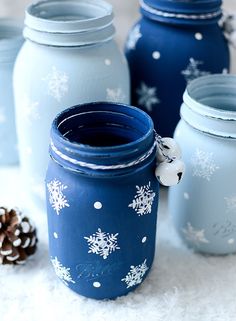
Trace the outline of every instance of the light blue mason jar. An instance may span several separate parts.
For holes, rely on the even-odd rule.
[[[48,159],[49,134],[52,121],[56,114],[70,106],[93,101],[109,101],[125,103],[129,103],[130,97],[129,73],[127,63],[113,39],[115,31],[113,24],[113,10],[111,5],[101,0],[71,0],[67,1],[51,0],[30,5],[26,10],[24,35],[26,41],[17,59],[14,74],[14,84],[18,133],[19,139],[20,159],[25,183],[30,189],[30,196],[41,206],[45,200],[44,189],[44,180]]]
[[[21,28],[17,21],[6,19],[0,19],[0,92],[0,165],[12,165],[18,163],[17,140],[16,136],[15,121],[14,102],[13,93],[12,82],[13,68],[17,54],[23,44],[23,40]]]
[[[193,81],[187,88],[184,95],[184,102],[181,108],[181,119],[175,132],[175,139],[180,144],[186,166],[186,173],[181,183],[174,189],[170,189],[169,202],[169,208],[178,232],[187,245],[199,252],[211,254],[228,254],[236,252],[236,154],[236,76],[223,74],[203,77]]]

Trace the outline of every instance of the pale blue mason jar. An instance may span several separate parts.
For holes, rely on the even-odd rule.
[[[14,101],[12,84],[13,68],[17,54],[23,43],[22,30],[17,21],[6,19],[0,19],[0,89],[0,165],[12,165],[17,163],[18,161],[17,142],[15,124],[15,120]]]
[[[34,201],[41,205],[45,202],[44,187],[44,180],[48,159],[49,134],[51,123],[56,114],[70,106],[93,101],[111,101],[125,103],[129,103],[130,98],[129,75],[127,63],[113,39],[115,31],[113,24],[113,9],[111,5],[101,0],[71,0],[67,1],[51,0],[30,5],[26,10],[24,36],[26,41],[17,59],[14,74],[14,85],[16,106],[17,126],[19,140],[20,158],[24,180],[30,189],[30,194]]]
[[[175,131],[175,139],[181,146],[186,168],[186,173],[181,183],[174,189],[170,189],[169,202],[169,208],[177,230],[186,244],[197,251],[209,254],[228,254],[236,252],[236,154],[236,75],[221,75],[204,76],[194,81],[187,87],[184,96],[184,102],[181,108],[181,119]]]

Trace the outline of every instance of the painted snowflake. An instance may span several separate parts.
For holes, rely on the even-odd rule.
[[[2,106],[0,109],[0,124],[2,124],[6,122],[7,121],[4,108]]]
[[[150,214],[152,210],[152,205],[154,201],[156,195],[150,188],[151,184],[150,182],[148,183],[150,184],[139,187],[140,186],[136,186],[137,192],[131,204],[128,205],[128,207],[130,207],[136,211],[139,216]]]
[[[126,46],[128,48],[126,49],[133,50],[136,48],[136,45],[138,41],[142,36],[141,32],[140,31],[140,25],[136,25],[138,26],[135,26],[133,30],[131,32],[128,38]]]
[[[147,111],[151,112],[153,109],[153,105],[159,104],[160,102],[159,98],[157,96],[156,90],[158,90],[154,87],[149,87],[143,82],[142,81],[140,88],[137,89],[136,92],[138,96],[138,105],[141,106],[145,107],[147,110]]]
[[[207,180],[208,181],[210,181],[211,177],[219,168],[214,161],[213,157],[213,153],[206,152],[199,149],[196,149],[196,151],[194,155],[191,160],[191,163],[193,167],[193,176],[200,177]]]
[[[64,284],[68,286],[68,283],[75,283],[72,278],[70,272],[70,268],[67,268],[63,266],[60,262],[56,256],[54,259],[51,259],[52,264],[54,268],[56,275],[62,280]]]
[[[229,212],[234,211],[235,213],[236,209],[236,196],[231,196],[233,197],[226,197],[224,198],[226,203],[228,213]]]
[[[52,206],[52,208],[56,211],[57,215],[59,215],[61,210],[66,207],[69,207],[68,201],[63,193],[64,190],[68,188],[59,181],[55,179],[54,180],[47,184],[48,189],[49,193],[49,201]]]
[[[143,263],[139,265],[130,267],[130,271],[128,273],[125,277],[126,278],[121,279],[121,281],[125,282],[128,288],[135,286],[141,283],[143,279],[144,275],[145,275],[149,268],[148,269],[146,262],[146,258]]]
[[[119,249],[121,249],[120,248],[117,243],[117,237],[120,233],[112,234],[106,233],[101,231],[100,227],[97,232],[88,237],[84,237],[84,239],[88,241],[87,242],[89,247],[89,249],[88,253],[91,253],[99,255],[103,257],[103,259],[107,259],[108,256],[113,252]]]
[[[209,243],[205,236],[205,231],[204,229],[200,230],[196,230],[192,227],[191,223],[188,222],[187,224],[187,228],[183,228],[182,230],[186,240],[187,240],[196,245],[199,245],[201,243]]]
[[[125,99],[126,97],[124,93],[121,88],[111,89],[112,88],[107,88],[106,93],[107,91],[107,95],[106,98],[108,101],[120,103],[125,102]]]
[[[211,73],[209,72],[203,71],[199,69],[199,66],[203,64],[203,62],[202,61],[198,61],[193,58],[190,58],[189,63],[187,66],[187,68],[180,73],[184,76],[184,77],[187,83],[189,83],[193,80],[197,78],[205,75],[209,75]]]
[[[48,94],[54,98],[59,102],[61,101],[61,100],[65,95],[68,91],[69,88],[68,85],[69,78],[67,74],[64,72],[59,71],[54,65],[51,72],[44,78],[42,80],[47,82],[48,86]]]
[[[31,124],[32,124],[32,121],[40,120],[40,116],[38,108],[39,106],[39,102],[35,101],[31,101],[27,95],[25,95],[23,99],[22,111],[22,115],[27,122]]]

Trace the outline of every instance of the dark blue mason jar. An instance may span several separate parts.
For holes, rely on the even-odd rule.
[[[58,115],[52,124],[50,152],[51,159],[48,168],[46,180],[49,235],[51,261],[58,277],[72,290],[84,296],[96,299],[109,299],[124,295],[133,290],[143,281],[151,268],[154,257],[159,185],[155,176],[156,160],[156,151],[155,134],[151,118],[145,113],[139,109],[121,104],[105,103],[91,103],[70,108]]]
[[[219,25],[219,20],[222,16],[221,9],[221,0],[141,0],[141,10],[142,18],[135,25],[132,29],[127,40],[126,47],[126,54],[130,67],[132,82],[132,104],[141,108],[149,113],[153,118],[156,129],[161,136],[172,136],[175,128],[179,120],[179,112],[183,93],[186,86],[190,81],[200,76],[212,73],[226,73],[229,69],[229,48],[222,29]]]

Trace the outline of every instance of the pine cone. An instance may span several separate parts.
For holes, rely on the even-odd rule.
[[[8,209],[4,207],[0,207],[0,264],[24,264],[28,256],[34,254],[36,250],[37,239],[36,234],[36,229],[32,225],[28,218],[23,216],[19,210],[15,209],[8,210]]]

